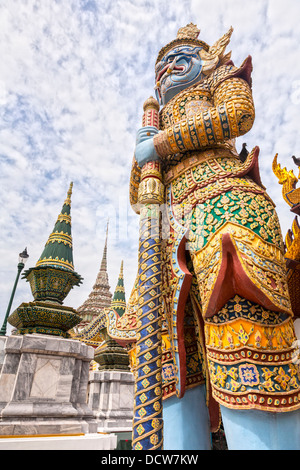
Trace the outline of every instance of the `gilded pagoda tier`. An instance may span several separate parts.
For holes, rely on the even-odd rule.
[[[92,289],[88,297],[82,305],[77,310],[82,319],[80,323],[77,327],[76,331],[82,330],[82,334],[83,338],[87,333],[89,337],[89,341],[91,340],[90,335],[91,325],[95,323],[97,325],[102,322],[105,317],[104,309],[109,308],[111,304],[112,296],[110,289],[107,267],[107,255],[108,233],[108,224],[107,226],[106,237],[99,271]],[[94,327],[91,328],[94,332]]]

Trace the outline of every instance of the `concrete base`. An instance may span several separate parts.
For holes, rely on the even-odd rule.
[[[38,437],[0,438],[0,451],[5,450],[84,450],[114,450],[117,446],[117,436],[113,434],[106,435],[96,434],[90,434],[79,436],[60,436]]]
[[[5,348],[5,356],[0,377],[0,435],[31,435],[84,434],[97,432],[97,424],[92,411],[87,405],[87,392],[89,368],[89,363],[93,359],[94,349],[79,341],[52,336],[32,335],[9,336],[6,341]]]
[[[98,432],[131,432],[132,428],[134,391],[134,378],[131,372],[112,370],[94,371],[90,372],[89,381],[89,396],[88,405],[93,410],[94,416],[97,420],[98,424]]]
[[[1,372],[5,356],[5,345],[7,337],[5,336],[0,336],[0,374]]]

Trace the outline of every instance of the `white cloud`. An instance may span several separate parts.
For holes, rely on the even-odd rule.
[[[247,141],[249,148],[259,144],[261,151],[261,177],[277,206],[284,234],[294,218],[281,197],[281,188],[271,170],[272,160],[277,151],[283,167],[294,168],[290,157],[300,149],[298,126],[300,106],[300,68],[297,52],[300,36],[299,20],[300,4],[294,0],[286,0],[283,8],[280,0],[213,0],[208,4],[202,0],[174,0],[168,3],[157,0],[76,1],[48,0],[17,0],[0,4],[0,52],[2,65],[0,75],[0,220],[1,224],[0,251],[2,266],[0,277],[0,322],[6,308],[16,273],[17,255],[27,245],[30,256],[28,263],[32,267],[39,257],[64,200],[70,181],[74,181],[72,201],[72,222],[75,268],[84,278],[84,285],[73,289],[65,304],[77,307],[86,299],[94,282],[100,265],[104,243],[107,217],[110,216],[108,259],[109,278],[113,291],[119,272],[120,262],[123,258],[127,298],[136,275],[138,236],[138,218],[130,208],[128,199],[129,177],[136,132],[141,122],[143,101],[153,93],[154,65],[159,48],[175,37],[178,28],[192,21],[201,28],[201,37],[211,45],[232,25],[234,29],[230,46],[234,62],[238,65],[251,53],[253,60],[253,91],[256,107],[256,122],[249,134],[238,141]],[[31,298],[29,286],[24,280],[19,283],[13,307]]]

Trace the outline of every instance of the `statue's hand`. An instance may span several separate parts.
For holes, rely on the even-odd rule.
[[[157,128],[152,126],[147,126],[138,130],[137,135],[135,153],[135,157],[139,166],[141,167],[149,161],[159,160],[159,157],[155,150],[153,142],[153,136],[159,132]]]

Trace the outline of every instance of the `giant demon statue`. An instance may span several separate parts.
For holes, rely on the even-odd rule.
[[[247,58],[240,67],[236,67],[225,52],[232,29],[211,47],[198,38],[199,31],[195,25],[190,24],[179,30],[176,38],[160,50],[155,67],[156,96],[160,106],[159,126],[146,126],[138,130],[131,184],[131,203],[137,203],[137,189],[142,169],[150,162],[158,162],[161,167],[165,198],[163,224],[162,260],[163,340],[162,374],[164,434],[165,448],[210,448],[208,416],[213,430],[218,426],[220,409],[229,448],[300,448],[299,412],[300,402],[299,368],[293,361],[293,345],[295,338],[292,312],[288,289],[281,231],[274,205],[261,182],[258,167],[258,146],[250,152],[245,161],[241,160],[235,146],[235,139],[249,131],[253,125],[255,114],[251,88],[252,57]]]

